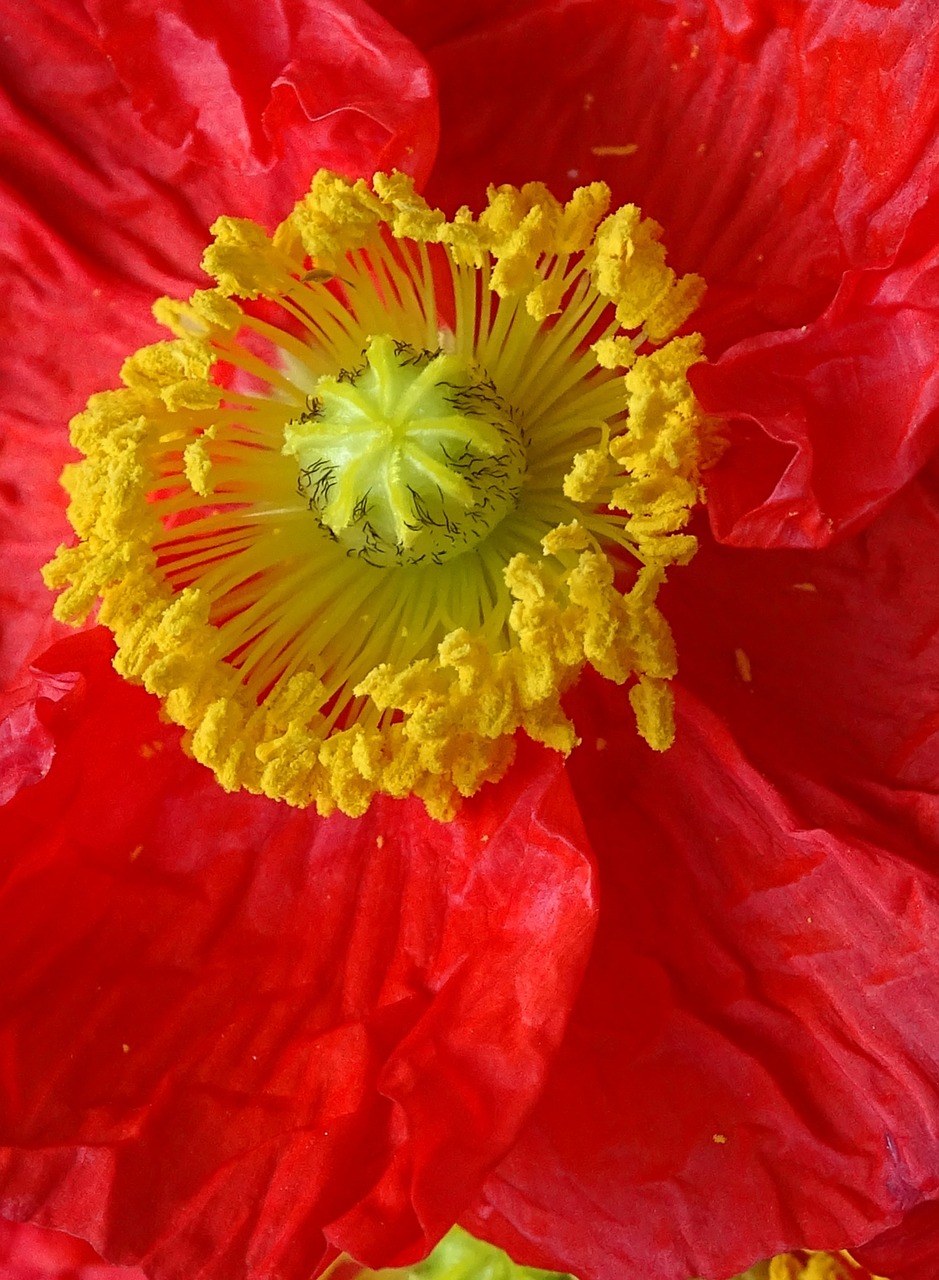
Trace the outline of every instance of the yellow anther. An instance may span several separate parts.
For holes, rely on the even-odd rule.
[[[64,474],[78,546],[61,549],[47,571],[61,617],[80,621],[100,599],[100,619],[115,632],[118,670],[163,699],[166,714],[186,728],[186,748],[230,789],[244,788],[293,803],[359,815],[377,793],[420,796],[436,817],[450,817],[460,799],[505,773],[519,732],[564,753],[579,741],[560,701],[586,664],[628,688],[640,734],[658,751],[674,736],[669,680],[676,670],[675,644],[654,600],[668,565],[688,560],[696,544],[684,527],[701,494],[700,471],[715,450],[687,383],[687,369],[702,356],[696,337],[665,340],[699,292],[697,281],[675,281],[655,226],[630,206],[608,217],[609,191],[595,183],[562,205],[540,184],[495,188],[479,218],[462,209],[452,221],[426,203],[403,174],[377,175],[372,185],[324,172],[273,236],[244,219],[220,218],[203,262],[217,283],[183,303],[161,299],[154,312],[177,338],[145,348],[124,363],[124,389],[95,396],[72,423],[72,439],[86,457]]]
[[[676,282],[673,287],[666,291],[659,302],[651,310],[645,320],[644,331],[649,340],[654,343],[664,342],[684,324],[701,303],[705,292],[705,284],[702,278],[694,275],[686,275]]]
[[[757,1264],[741,1276],[737,1280],[859,1280],[866,1279],[869,1273],[858,1265],[847,1252],[831,1253],[806,1251],[797,1253],[785,1253]]]
[[[563,491],[566,497],[578,503],[588,503],[593,501],[613,472],[613,463],[607,442],[595,448],[581,451],[574,456],[571,468],[565,477],[563,483]]]
[[[203,436],[189,442],[183,450],[184,472],[194,492],[201,497],[208,497],[211,492],[209,479],[212,463],[211,455],[206,443],[214,433],[210,427]]]
[[[593,344],[592,349],[600,366],[605,369],[628,368],[636,361],[635,339],[627,337],[613,337],[602,339]]]
[[[249,299],[264,295],[277,297],[288,280],[287,274],[292,264],[289,259],[271,240],[263,229],[249,220],[221,216],[210,229],[216,240],[205,251],[202,262],[203,269],[216,279],[220,294],[224,297],[235,295]]]
[[[168,298],[160,298],[154,304],[152,309],[155,319],[181,338],[192,337],[205,337],[214,331],[220,334],[233,333],[241,327],[244,313],[237,303],[226,297],[217,289],[196,291],[187,303]]]
[[[576,191],[561,213],[557,229],[557,244],[560,251],[566,253],[585,251],[591,244],[597,225],[607,212],[610,202],[610,191],[603,183],[595,182]]]
[[[666,264],[664,246],[660,243],[661,227],[650,219],[644,219],[636,206],[627,204],[604,220],[596,234],[596,254],[593,271],[598,291],[615,302],[617,318],[624,329],[639,329],[645,326],[647,335],[657,341],[663,341],[684,321],[703,292],[703,284],[697,277],[689,276],[680,285],[674,272]]]
[[[430,208],[423,199],[417,195],[411,178],[399,172],[390,175],[376,174],[374,181],[375,192],[393,213],[390,224],[395,237],[417,239],[432,243],[447,220],[442,211]]]
[[[585,550],[589,545],[590,539],[586,530],[581,526],[577,520],[573,520],[569,525],[561,525],[552,530],[542,538],[541,545],[546,554],[560,556],[565,552]]]
[[[338,263],[350,249],[362,248],[374,238],[383,215],[388,211],[382,201],[363,180],[351,183],[337,175],[321,170],[314,178],[309,194],[296,205],[291,217],[276,231],[274,241],[277,246],[295,252],[298,241],[313,260],[329,264]]]
[[[238,304],[221,294],[218,289],[195,291],[190,299],[190,305],[194,314],[208,326],[226,333],[234,333],[242,325],[244,313]]]
[[[635,713],[639,732],[654,750],[663,751],[673,744],[675,733],[672,693],[663,681],[643,676],[630,690],[630,702]]]
[[[189,381],[209,387],[206,380],[216,357],[207,344],[195,338],[184,338],[173,342],[160,342],[141,349],[125,361],[121,371],[121,378],[128,387],[161,395],[167,389]]]

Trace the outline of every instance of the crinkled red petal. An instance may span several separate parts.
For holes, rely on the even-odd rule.
[[[23,788],[33,785],[46,776],[55,755],[55,735],[46,727],[46,718],[52,705],[78,691],[76,696],[81,697],[82,677],[79,672],[51,672],[31,668],[23,671],[18,681],[0,695],[0,805],[6,804]]]
[[[58,480],[63,466],[74,457],[63,422],[57,432],[20,421],[6,420],[0,433],[0,580],[0,689],[19,673],[26,661],[69,630],[51,617],[52,598],[39,573],[40,566],[50,560],[58,545],[71,533],[64,515],[65,496]]]
[[[682,659],[677,743],[658,757],[636,740],[623,701],[597,682],[584,682],[576,699],[593,732],[568,766],[600,868],[603,896],[600,929],[580,999],[538,1109],[467,1222],[527,1260],[596,1280],[615,1272],[676,1280],[692,1275],[729,1275],[760,1258],[794,1247],[839,1248],[862,1242],[938,1192],[934,1121],[939,1109],[939,791],[939,601],[934,586],[939,537],[939,488],[933,480],[909,488],[862,536],[826,553],[753,553],[706,546],[668,592]]]
[[[428,191],[451,206],[479,199],[486,182],[545,180],[560,192],[599,177],[610,183],[617,201],[633,200],[663,224],[671,261],[681,270],[703,273],[710,290],[694,322],[706,334],[711,365],[697,380],[707,407],[734,417],[733,448],[713,483],[717,537],[742,545],[820,545],[857,527],[908,480],[937,440],[935,332],[939,319],[937,211],[921,214],[939,158],[939,37],[932,0],[883,5],[861,0],[584,0],[576,5],[546,0],[473,14],[473,4],[449,6],[446,26],[432,16],[431,0],[382,0],[381,9],[421,42],[441,80],[442,152]],[[862,438],[856,457],[845,460],[845,441]]]
[[[832,304],[818,321],[803,328],[764,335],[737,344],[716,363],[695,369],[694,386],[706,411],[746,423],[734,436],[736,444],[709,479],[709,508],[712,526],[721,542],[754,546],[820,546],[865,524],[915,475],[939,442],[939,189],[914,219],[891,268],[848,272]],[[785,459],[781,477],[776,459]]]
[[[711,285],[706,314],[712,354],[757,330],[791,326],[815,317],[832,298],[845,268],[888,263],[927,196],[938,152],[939,83],[935,74],[939,57],[928,0],[885,8],[862,0],[721,4],[698,0],[589,0],[575,5],[545,0],[482,13],[469,25],[469,5],[455,7],[465,16],[436,48],[422,42],[440,78],[442,151],[428,190],[452,206],[477,197],[488,182],[542,180],[561,191],[600,177],[611,185],[617,202],[633,200],[664,225],[671,257],[681,270],[701,271]],[[418,41],[427,1],[383,0],[379,7],[394,21],[402,10],[407,31]]]
[[[235,3],[94,3],[88,8],[62,0],[0,1],[0,240],[4,247],[0,297],[5,337],[0,352],[5,428],[0,460],[0,548],[8,562],[1,601],[7,614],[0,650],[0,683],[12,676],[37,640],[48,639],[38,568],[68,535],[63,497],[48,511],[46,499],[61,471],[67,422],[93,392],[115,384],[124,357],[145,343],[165,336],[149,314],[154,298],[165,292],[184,295],[205,281],[198,268],[209,225],[220,213],[249,216],[272,226],[284,217],[323,163],[357,175],[393,165],[425,177],[436,147],[437,112],[429,69],[412,45],[358,0],[239,0]]]
[[[436,143],[436,108],[430,74],[417,50],[363,4],[316,0],[282,0],[276,4],[95,4],[95,21],[60,0],[0,12],[8,39],[1,48],[6,183],[0,204],[7,255],[22,267],[3,298],[16,322],[14,341],[3,348],[12,365],[6,409],[54,428],[99,387],[102,373],[158,330],[148,315],[151,299],[168,289],[185,290],[201,280],[198,267],[209,224],[222,212],[252,217],[270,226],[284,217],[323,161],[331,161],[350,174],[370,174],[378,164],[397,165],[423,176],[430,167]],[[94,361],[88,361],[89,337],[94,336]]]
[[[548,752],[529,751],[501,787],[487,789],[448,827],[431,821],[419,803],[378,803],[361,819],[329,818],[247,795],[223,793],[210,773],[180,752],[179,731],[160,722],[155,700],[119,679],[109,665],[110,641],[96,629],[59,644],[45,659],[48,673],[81,671],[81,685],[46,716],[56,753],[44,780],[22,789],[0,814],[0,846],[11,851],[0,890],[0,1142],[0,1203],[8,1212],[81,1235],[112,1262],[139,1263],[156,1280],[237,1276],[304,1280],[339,1248],[381,1264],[413,1258],[446,1230],[510,1143],[538,1095],[579,983],[595,921],[593,875],[580,824],[561,766]]]
[[[230,0],[89,0],[88,7],[106,56],[111,60],[143,130],[172,149],[185,151],[186,165],[223,166],[247,179],[259,179],[242,198],[248,204],[244,214],[268,223],[281,220],[292,201],[305,192],[314,169],[323,165],[353,176],[370,176],[375,168],[400,168],[425,181],[433,158],[436,132],[431,75],[413,45],[359,0],[272,0],[262,5]],[[208,187],[193,193],[210,218],[221,207],[210,169]]]

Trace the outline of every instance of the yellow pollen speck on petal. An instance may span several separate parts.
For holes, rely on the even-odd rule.
[[[722,1133],[714,1133],[712,1136],[712,1140],[715,1144],[722,1145],[727,1144],[727,1137]]]
[[[117,671],[161,699],[166,716],[185,728],[184,748],[229,790],[243,789],[322,812],[364,813],[376,794],[420,797],[432,815],[448,820],[464,797],[505,775],[519,734],[566,754],[580,739],[561,702],[586,666],[627,689],[639,733],[654,750],[666,750],[675,733],[669,682],[678,668],[674,642],[655,600],[668,571],[689,561],[697,543],[686,527],[718,445],[691,392],[687,372],[703,355],[698,336],[671,337],[700,296],[700,282],[670,270],[657,226],[631,205],[610,214],[609,189],[595,182],[561,203],[542,184],[492,187],[482,212],[461,209],[450,219],[426,202],[405,174],[378,174],[370,184],[323,171],[274,235],[244,218],[219,217],[202,264],[215,283],[184,300],[160,299],[153,313],[176,336],[130,355],[121,371],[123,389],[96,394],[71,423],[72,441],[84,456],[62,473],[77,544],[61,548],[45,572],[61,619],[80,622],[93,611],[115,633]]]
[[[751,683],[753,678],[752,665],[749,657],[744,650],[740,648],[736,648],[734,652],[735,665],[738,673],[742,681],[747,684]]]
[[[638,150],[638,144],[633,143],[631,144],[619,144],[597,145],[591,146],[590,150],[595,156],[626,157],[635,154]]]

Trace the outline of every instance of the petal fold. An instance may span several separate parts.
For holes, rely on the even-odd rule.
[[[113,1263],[140,1263],[154,1280],[184,1275],[304,1278],[341,1248],[377,1265],[417,1257],[445,1231],[513,1140],[537,1097],[565,1025],[590,945],[596,913],[592,864],[565,777],[550,753],[532,750],[517,762],[508,785],[478,797],[450,828],[431,822],[420,803],[376,804],[365,819],[324,819],[244,794],[228,795],[178,748],[179,731],[160,722],[153,699],[116,677],[100,630],[60,644],[48,664],[82,672],[82,700],[52,705],[46,722],[56,750],[47,775],[0,810],[0,845],[16,851],[0,886],[0,962],[7,976],[0,1001],[0,1201],[8,1211],[81,1235]]]
[[[62,1233],[45,1230],[29,1225],[0,1220],[0,1272],[5,1280],[145,1280],[143,1273],[135,1268],[121,1268],[108,1266],[82,1241]]]
[[[653,760],[624,732],[622,710],[606,691],[584,681],[579,693],[596,735],[570,761],[573,783],[598,860],[604,896],[599,932],[579,1000],[539,1106],[464,1223],[523,1260],[598,1280],[614,1269],[668,1279],[736,1273],[755,1260],[794,1248],[850,1249],[937,1197],[935,1116],[939,1113],[939,1017],[933,996],[939,971],[939,610],[935,589],[939,496],[932,473],[906,489],[862,535],[826,552],[747,552],[705,545],[668,602],[682,660],[676,745]],[[876,1270],[893,1277],[887,1252],[874,1256]]]
[[[939,33],[931,0],[884,5],[858,0],[771,3],[767,0],[581,0],[513,5],[497,13],[460,6],[445,30],[428,15],[424,47],[439,77],[442,108],[442,155],[428,191],[446,206],[467,202],[489,181],[547,181],[559,195],[594,178],[609,182],[616,202],[634,201],[661,224],[675,270],[702,274],[709,291],[693,323],[705,334],[711,367],[697,376],[705,403],[731,420],[732,449],[715,481],[715,532],[735,545],[820,545],[857,528],[912,476],[937,440],[934,349],[939,300],[936,272],[939,217],[930,196],[939,159]],[[419,40],[429,2],[383,0],[382,10]]]
[[[401,168],[424,181],[434,152],[433,88],[429,72],[412,45],[359,0],[276,0],[263,6],[223,0],[216,3],[91,0],[88,6],[107,56],[113,64],[145,130],[174,149],[185,148],[190,162],[213,166],[221,163],[249,177],[272,176],[275,190],[293,180],[299,197],[316,167],[330,167],[353,176],[370,176],[375,169]],[[240,216],[257,216],[239,207]],[[359,169],[366,156],[369,169]]]
[[[395,166],[424,178],[436,149],[437,109],[432,74],[416,48],[360,0],[240,0],[227,3],[90,0],[88,7],[65,0],[0,1],[0,254],[0,376],[5,424],[0,455],[0,550],[5,562],[0,600],[5,614],[0,646],[0,685],[12,677],[35,645],[54,638],[38,568],[68,533],[56,480],[68,451],[66,424],[93,392],[113,384],[126,355],[160,336],[149,309],[164,292],[182,296],[204,281],[198,266],[211,224],[220,213],[251,217],[272,227],[284,217],[322,164],[355,176]]]
[[[832,304],[819,319],[798,329],[760,336],[735,345],[716,362],[694,371],[695,390],[707,411],[751,426],[733,434],[734,445],[710,478],[709,506],[712,528],[720,541],[742,546],[822,546],[863,526],[914,476],[939,444],[939,217],[939,189],[914,219],[894,262],[883,270],[847,271]],[[781,477],[773,458],[788,454]]]

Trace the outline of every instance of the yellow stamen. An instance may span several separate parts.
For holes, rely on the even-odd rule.
[[[609,193],[600,183],[582,189],[564,206],[539,185],[494,188],[479,218],[462,208],[451,221],[424,202],[404,175],[376,175],[373,186],[323,173],[273,237],[244,219],[220,218],[203,264],[218,284],[183,303],[163,298],[154,313],[177,337],[136,352],[121,370],[126,389],[96,395],[72,423],[72,439],[86,457],[64,474],[78,545],[61,549],[47,571],[59,618],[81,620],[96,606],[118,641],[117,668],[162,698],[168,715],[186,728],[186,747],[230,789],[242,787],[296,804],[361,814],[375,794],[418,794],[439,818],[508,767],[517,730],[566,753],[578,740],[560,700],[586,664],[629,689],[639,731],[656,750],[668,747],[674,734],[669,680],[676,672],[675,646],[654,601],[668,566],[688,562],[696,543],[684,530],[711,450],[686,374],[702,352],[698,337],[671,338],[701,296],[700,280],[674,277],[655,226],[630,205],[608,216]]]
[[[780,1254],[771,1259],[756,1264],[736,1280],[866,1280],[870,1273],[856,1263],[847,1252],[832,1253],[805,1251],[804,1252]],[[870,1280],[878,1280],[877,1276]]]

